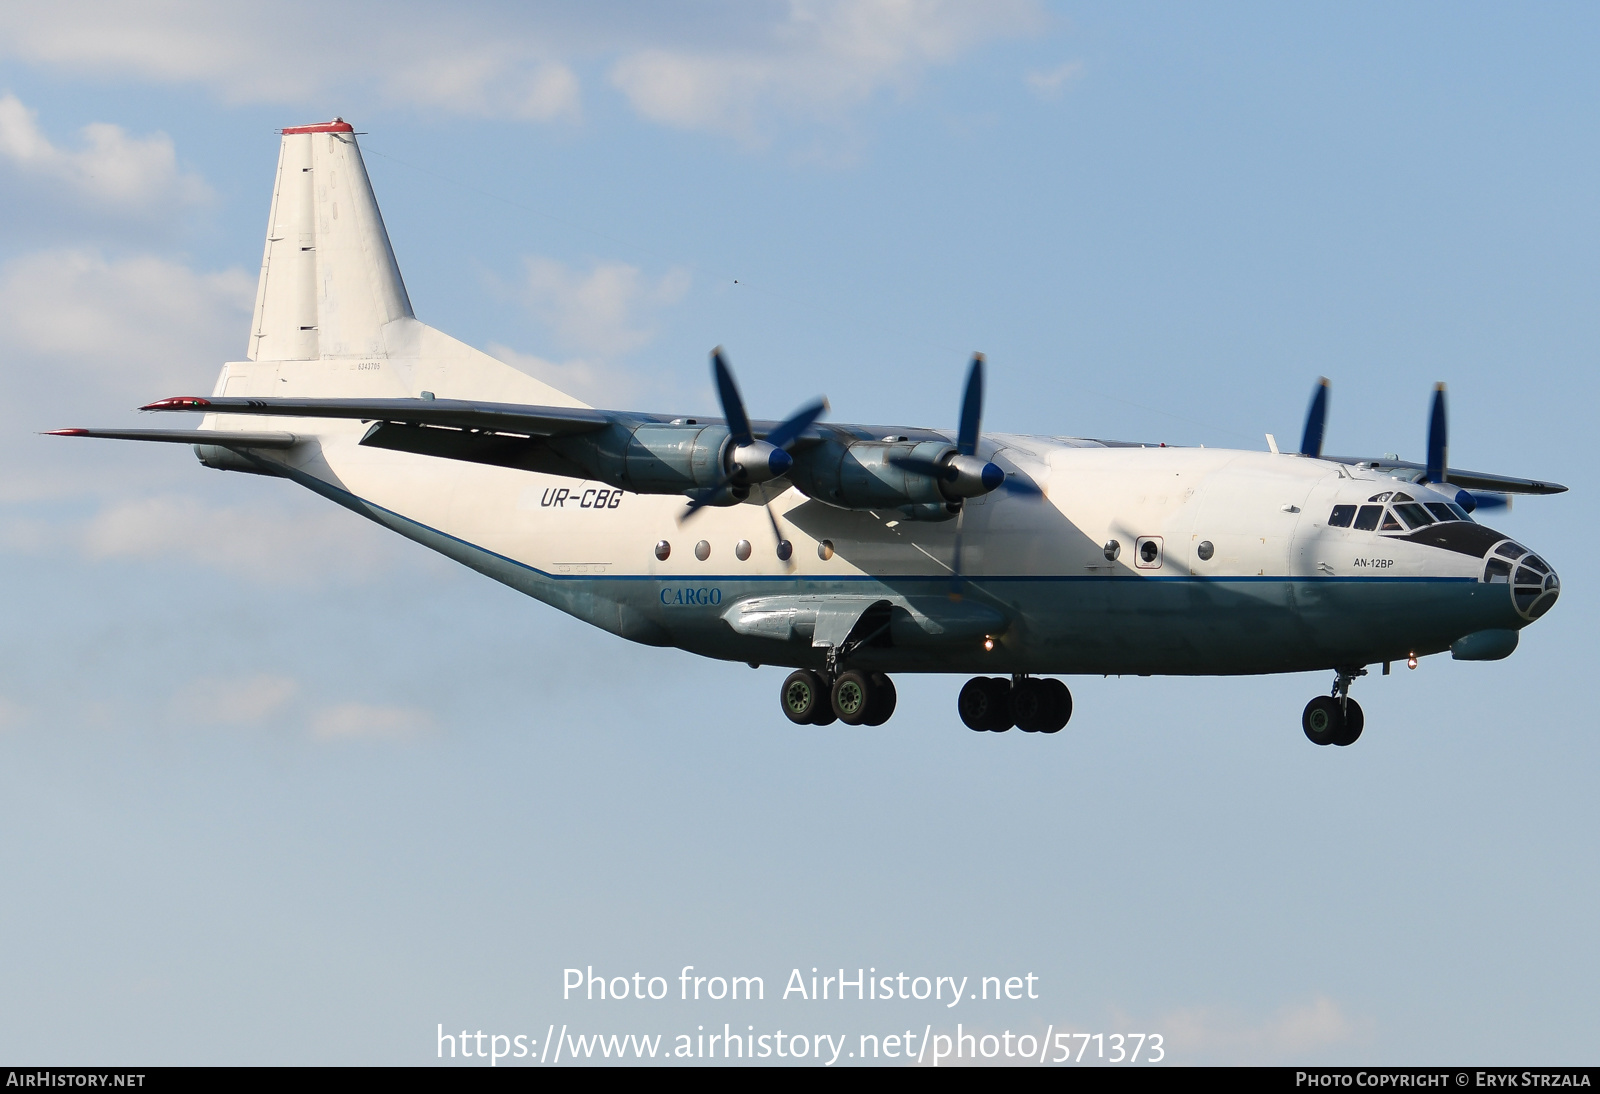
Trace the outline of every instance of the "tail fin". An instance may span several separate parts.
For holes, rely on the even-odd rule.
[[[585,404],[416,320],[351,125],[337,117],[331,122],[282,129],[279,161],[246,361],[227,365],[217,383],[216,394],[260,396],[415,396],[425,389],[447,398],[485,399],[556,406],[581,406]]]
[[[382,328],[391,321],[414,316],[351,126],[340,118],[332,122],[284,129],[249,351],[250,360],[298,360],[379,355],[384,351]]]

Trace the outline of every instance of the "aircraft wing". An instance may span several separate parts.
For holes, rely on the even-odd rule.
[[[1447,483],[1473,491],[1489,491],[1507,494],[1545,495],[1566,492],[1568,488],[1563,485],[1544,481],[1469,471],[1446,467],[1444,478]],[[1368,468],[1384,473],[1409,470],[1424,474],[1428,471],[1424,464],[1401,460],[1326,456],[1320,458],[1343,464]]]
[[[601,430],[614,420],[611,414],[584,408],[552,407],[442,399],[314,399],[310,398],[180,397],[158,401],[139,408],[148,411],[182,411],[317,418],[354,419],[364,421],[388,421],[537,436],[557,436]]]

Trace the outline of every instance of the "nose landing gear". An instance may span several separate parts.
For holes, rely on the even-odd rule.
[[[1064,727],[1072,714],[1072,699],[1068,688],[1059,680],[1019,676],[1012,679],[981,677],[970,679],[958,695],[958,712],[964,724],[978,732],[1005,732],[1014,725],[1026,732],[1055,733]]]
[[[1357,677],[1366,675],[1366,668],[1338,669],[1331,695],[1314,697],[1306,706],[1302,718],[1302,728],[1307,738],[1315,744],[1345,746],[1352,744],[1360,737],[1364,726],[1364,715],[1359,704],[1348,696],[1350,683]]]

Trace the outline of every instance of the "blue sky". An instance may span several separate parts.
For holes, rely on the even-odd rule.
[[[675,1032],[724,1023],[861,1032],[952,1020],[922,1004],[582,1005],[559,999],[562,968],[672,975],[683,965],[765,978],[771,993],[795,966],[1040,977],[1040,998],[965,1017],[987,1030],[1163,1031],[1173,1062],[1575,1062],[1593,1059],[1597,972],[1596,733],[1585,681],[1595,649],[1582,545],[1592,538],[1597,272],[1596,16],[1590,7],[955,4],[911,1],[724,4],[268,5],[244,14],[195,5],[65,4],[0,14],[0,424],[0,573],[12,622],[0,640],[0,1058],[35,1062],[426,1062],[437,1027],[542,1035],[549,1022],[597,1032]],[[713,410],[705,353],[725,345],[754,413],[775,416],[822,392],[840,419],[951,426],[967,354],[990,355],[989,429],[1252,447],[1297,435],[1315,378],[1333,378],[1330,450],[1421,456],[1430,384],[1450,382],[1453,463],[1572,485],[1493,519],[1562,571],[1564,599],[1505,663],[1441,661],[1357,684],[1369,729],[1354,749],[1313,749],[1296,723],[1322,678],[1073,680],[1075,719],[1054,739],[970,734],[953,714],[958,678],[902,679],[895,721],[875,731],[790,727],[773,695],[782,674],[622,644],[281,484],[201,469],[186,452],[40,439],[38,429],[135,421],[139,402],[208,389],[220,362],[242,354],[280,128],[339,114],[354,122],[418,317],[596,402],[683,413]]]

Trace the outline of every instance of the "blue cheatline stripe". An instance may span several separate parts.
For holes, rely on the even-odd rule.
[[[793,583],[894,582],[950,582],[951,574],[859,575],[834,575],[691,574],[673,575],[607,574],[553,574],[427,525],[292,468],[283,469],[292,480],[347,507],[371,509],[434,535],[553,581],[639,581],[672,583],[693,582]],[[1288,576],[1120,575],[1008,575],[962,576],[965,583],[1113,582],[1187,582],[1225,584],[1242,583],[1390,583],[1425,584],[1479,583],[1476,577]]]

